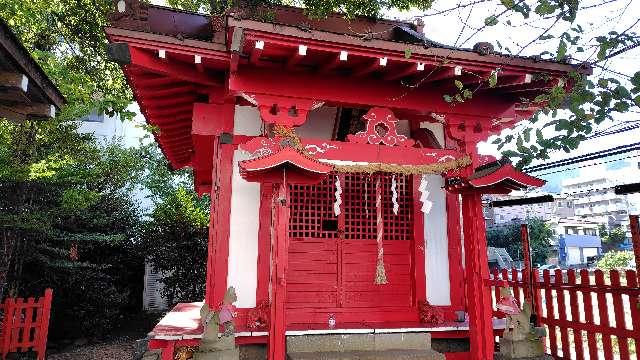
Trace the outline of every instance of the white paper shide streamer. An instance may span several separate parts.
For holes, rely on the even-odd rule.
[[[392,181],[391,188],[392,196],[393,212],[396,216],[398,214],[399,206],[397,199],[398,199],[397,188],[396,176],[394,174],[392,177]]]
[[[342,202],[341,198],[342,190],[340,180],[338,176],[336,176],[335,187],[336,187],[335,196],[335,201],[333,207],[335,216],[339,216],[341,213],[341,206]]]
[[[419,186],[419,190],[421,194],[420,199],[423,205],[421,209],[422,213],[428,214],[433,206],[433,202],[431,202],[428,198],[429,194],[430,194],[428,190],[427,189],[428,182],[425,175],[421,176],[421,181]]]

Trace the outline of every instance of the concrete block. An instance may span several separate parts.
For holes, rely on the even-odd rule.
[[[386,334],[375,334],[375,350],[391,350],[395,349],[414,350],[424,350],[431,349],[431,336],[427,333],[390,333]]]
[[[141,360],[160,360],[161,356],[161,350],[151,350],[153,351],[148,351],[143,354],[142,355]]]
[[[431,350],[388,350],[384,351],[350,351],[340,352],[336,351],[332,352],[312,352],[290,353],[288,355],[288,360],[445,360],[445,355]]]

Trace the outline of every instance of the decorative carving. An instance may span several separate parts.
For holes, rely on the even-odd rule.
[[[139,0],[116,0],[115,3],[116,10],[108,14],[108,18],[110,23],[117,26],[136,30],[146,31],[150,31],[148,20],[148,4],[144,3]]]
[[[289,127],[302,125],[306,120],[309,111],[318,108],[325,103],[309,99],[296,98],[258,94],[243,94],[244,98],[258,106],[263,122],[281,125]]]
[[[366,130],[348,136],[347,138],[350,142],[363,143],[378,144],[382,143],[389,146],[393,146],[397,145],[401,146],[410,147],[414,145],[415,141],[397,133],[397,119],[389,108],[378,108],[376,107],[369,110],[363,117],[367,122]]]
[[[251,158],[261,157],[273,154],[280,150],[280,142],[278,138],[255,137],[245,143],[240,145],[240,149],[245,151],[249,153]]]
[[[263,330],[268,329],[269,324],[270,310],[270,304],[268,300],[264,300],[253,309],[249,310],[247,320],[247,327],[252,330]]]
[[[439,325],[444,323],[444,315],[443,311],[439,308],[430,304],[427,300],[419,302],[419,314],[420,322],[427,324]]]

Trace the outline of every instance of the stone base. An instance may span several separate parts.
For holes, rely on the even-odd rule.
[[[143,360],[159,360],[161,357],[161,350],[152,350],[144,353],[140,359]]]
[[[500,341],[500,354],[503,359],[545,359],[544,345],[541,340],[521,340],[515,341],[502,338]]]
[[[193,360],[239,360],[240,358],[239,349],[236,347],[235,349],[215,351],[209,352],[195,352],[193,355]]]
[[[383,351],[351,351],[329,352],[307,352],[287,353],[287,360],[445,360],[445,355],[432,350],[385,350]]]

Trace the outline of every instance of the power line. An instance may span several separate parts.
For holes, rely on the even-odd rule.
[[[590,166],[601,165],[613,162],[629,159],[633,158],[640,157],[640,153],[639,155],[635,155],[624,157],[625,158],[614,159],[597,163],[588,164],[570,168],[572,169],[563,169],[550,172],[536,175],[540,177],[557,173],[569,170],[573,170],[583,168],[589,167]]]
[[[602,158],[621,154],[640,149],[640,142],[624,145],[623,145],[608,149],[598,151],[561,160],[555,161],[550,163],[537,165],[524,168],[524,172],[537,172],[563,166],[571,165],[585,161],[596,160]]]

